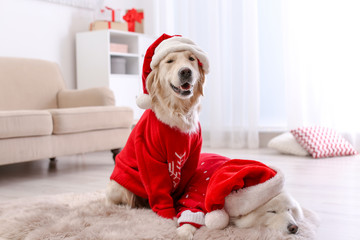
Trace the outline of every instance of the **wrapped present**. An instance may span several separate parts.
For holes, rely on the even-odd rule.
[[[101,21],[118,22],[124,22],[123,17],[125,13],[125,10],[115,9],[111,8],[106,6],[105,8],[95,12],[95,20],[97,21]]]
[[[124,44],[114,43],[110,43],[110,50],[111,52],[124,53],[128,53],[128,45]]]
[[[90,31],[101,30],[110,29],[123,31],[127,31],[128,29],[128,24],[125,22],[119,22],[101,21],[96,21],[90,24]]]
[[[144,33],[144,28],[143,23],[144,15],[143,10],[137,10],[133,8],[133,9],[128,10],[126,13],[123,17],[123,18],[128,24],[128,30],[129,32],[133,32]]]

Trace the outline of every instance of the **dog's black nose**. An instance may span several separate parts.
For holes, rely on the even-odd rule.
[[[296,234],[298,230],[298,226],[293,224],[289,224],[287,228],[289,232],[289,233],[294,234]]]
[[[185,68],[181,68],[178,73],[179,76],[181,80],[185,80],[189,79],[192,75],[192,72],[190,68],[184,67]]]

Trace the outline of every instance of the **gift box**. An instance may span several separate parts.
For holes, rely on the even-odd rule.
[[[136,9],[132,8],[134,9],[127,10],[125,16],[124,14],[123,18],[128,24],[128,31],[131,32],[144,33],[144,13],[142,9]]]
[[[96,21],[90,24],[90,31],[100,30],[109,29],[124,31],[128,31],[128,24],[125,22],[116,22],[100,21]]]
[[[113,9],[109,7],[104,7],[106,8],[95,11],[95,20],[98,21],[102,21],[119,22],[124,22],[123,17],[126,13],[125,10],[117,9]]]
[[[110,50],[111,52],[124,53],[128,53],[128,45],[124,44],[112,43],[110,43]]]
[[[97,30],[111,29],[123,31],[135,32],[140,33],[144,33],[144,13],[142,9],[131,9],[127,10],[125,15],[123,15],[120,22],[118,15],[122,12],[119,10],[114,10],[107,7],[106,11],[102,12],[103,16],[100,14],[98,19],[101,18],[102,20],[97,20],[90,25],[90,31]]]

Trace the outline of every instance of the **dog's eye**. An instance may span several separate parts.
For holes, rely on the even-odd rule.
[[[173,59],[169,59],[166,63],[171,63],[175,61]]]
[[[190,56],[189,59],[190,61],[194,61],[196,59]]]
[[[268,211],[266,212],[276,214],[278,212],[274,211]]]

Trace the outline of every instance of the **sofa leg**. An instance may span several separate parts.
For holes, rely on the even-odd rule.
[[[50,158],[48,159],[50,159],[49,164],[49,170],[50,172],[55,171],[56,171],[57,159],[54,157]]]
[[[122,148],[117,148],[119,149],[112,149],[111,151],[113,155],[113,159],[115,163],[115,158],[118,153],[120,153],[121,149]]]

